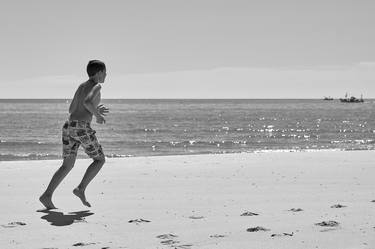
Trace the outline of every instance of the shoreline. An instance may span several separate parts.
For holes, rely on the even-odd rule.
[[[158,157],[108,158],[102,170],[87,189],[87,198],[94,207],[86,208],[71,192],[79,182],[91,159],[77,160],[76,165],[56,191],[52,201],[60,209],[41,212],[36,211],[42,208],[38,198],[61,163],[61,160],[6,161],[0,164],[0,195],[8,198],[0,207],[0,248],[75,248],[80,245],[86,248],[129,248],[133,249],[156,248],[200,249],[261,248],[298,249],[302,248],[347,249],[355,248],[370,249],[375,248],[375,183],[373,179],[375,169],[372,151],[328,151],[313,153],[256,153],[193,155]]]
[[[288,149],[266,150],[242,151],[235,152],[209,153],[199,153],[201,152],[186,154],[171,154],[149,155],[141,155],[137,156],[131,155],[106,155],[106,159],[113,159],[132,158],[155,157],[183,156],[188,156],[211,155],[216,155],[239,154],[252,154],[275,153],[300,153],[323,152],[335,152],[339,151],[343,152],[360,151],[375,151],[375,149],[340,149],[334,148],[336,149]],[[64,159],[61,157],[57,158],[39,158],[23,159],[25,158],[5,160],[0,159],[0,163],[2,162],[25,161],[23,162],[36,161],[58,161],[58,160],[62,161]],[[77,158],[79,160],[90,159],[88,156],[81,152]],[[2,156],[14,156],[6,154]],[[35,154],[31,153],[30,155],[34,156]]]

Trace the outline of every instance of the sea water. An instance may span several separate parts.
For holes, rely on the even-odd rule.
[[[131,100],[115,99],[101,101],[110,109],[105,125],[96,124],[94,117],[92,125],[107,157],[148,156],[191,154],[201,154],[280,151],[343,150],[375,150],[375,100],[367,100],[363,103],[340,103],[339,101],[279,99],[245,100]],[[67,119],[70,100],[58,99],[51,100],[1,99],[0,104],[0,160],[60,159],[62,154],[61,127]],[[88,158],[81,148],[78,154],[78,158]]]

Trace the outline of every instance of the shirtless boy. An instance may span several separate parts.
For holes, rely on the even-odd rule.
[[[63,156],[63,164],[54,174],[47,188],[39,199],[44,206],[48,209],[55,209],[52,199],[53,193],[57,187],[74,166],[78,148],[81,144],[88,156],[94,160],[85,173],[81,182],[72,192],[82,201],[85,206],[91,207],[90,203],[86,200],[85,193],[86,188],[90,181],[94,178],[105,163],[105,157],[102,148],[95,135],[96,131],[91,128],[90,124],[94,115],[97,123],[101,124],[105,123],[104,115],[110,111],[105,107],[99,104],[101,99],[100,91],[102,86],[98,83],[104,83],[106,75],[106,68],[104,63],[98,60],[91,60],[87,66],[88,80],[79,86],[70,105],[69,110],[70,115],[69,120],[64,123],[62,130]]]

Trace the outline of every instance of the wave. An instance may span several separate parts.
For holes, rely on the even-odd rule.
[[[130,157],[134,157],[134,155],[129,155],[115,154],[109,154],[107,155],[108,154],[104,155],[108,158],[123,158]]]
[[[0,154],[0,161],[14,161],[33,160],[55,160],[62,159],[61,155],[54,154],[38,153],[31,153],[27,154]],[[120,158],[133,157],[133,155],[110,154],[109,154],[105,156],[108,158]],[[85,158],[89,158],[85,155],[78,155],[77,158],[81,159]]]
[[[0,161],[10,161],[29,160],[47,160],[60,159],[62,155],[46,154],[31,153],[29,154],[0,154]]]
[[[221,154],[254,153],[280,153],[303,152],[308,152],[331,151],[365,151],[374,150],[374,148],[365,148],[367,147],[359,148],[318,148],[314,149],[304,148],[297,148],[285,149],[257,149],[237,151],[226,150],[210,151],[189,151],[185,152],[177,151],[168,151],[164,152],[152,153],[143,152],[138,154],[136,152],[134,155],[128,154],[106,154],[106,158],[124,158],[133,157],[156,156],[186,155],[212,154]],[[40,154],[33,153],[29,154],[0,154],[0,161],[16,161],[39,160],[57,160],[62,159],[61,155],[49,154]],[[87,155],[78,155],[77,158],[80,159],[88,159]]]
[[[362,144],[366,144],[370,145],[371,144],[375,144],[375,141],[372,139],[346,139],[344,140],[334,140],[330,142],[333,144],[359,144],[357,145]]]
[[[39,141],[12,141],[0,140],[0,146],[4,146],[8,147],[15,146],[31,146],[29,147],[36,146],[52,146],[61,145],[58,143],[54,143]]]
[[[124,134],[135,134],[152,133],[157,133],[168,134],[173,132],[173,130],[158,128],[136,128],[132,129],[120,129],[116,130],[116,134],[120,135],[121,136]]]

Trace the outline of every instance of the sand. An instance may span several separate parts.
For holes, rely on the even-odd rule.
[[[364,248],[375,249],[375,152],[371,151],[322,151],[317,152],[284,152],[181,156],[146,157],[115,159],[108,159],[102,170],[89,186],[86,193],[92,207],[86,208],[72,192],[79,182],[90,160],[77,160],[76,165],[54,194],[53,202],[59,209],[41,212],[36,211],[44,207],[37,201],[53,174],[60,165],[61,161],[32,161],[0,162],[0,249],[17,248],[128,248],[133,249],[176,248],[180,249],[201,248],[209,249],[218,248],[254,248],[265,249],[322,248],[327,249]]]

